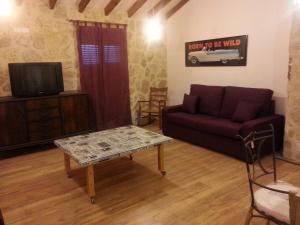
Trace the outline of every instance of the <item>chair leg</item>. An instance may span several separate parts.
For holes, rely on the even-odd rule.
[[[162,124],[161,117],[159,117],[159,127],[160,131],[162,128]]]
[[[268,220],[267,219],[267,224],[265,225],[270,225],[270,222],[272,221]]]
[[[158,123],[159,121],[159,128],[161,131],[162,127],[162,112],[160,108],[159,112],[158,121],[159,119]]]
[[[138,108],[137,119],[137,126],[140,126],[141,112],[141,106],[140,104]]]
[[[245,225],[249,225],[251,220],[253,211],[251,210],[253,210],[251,206],[250,207],[247,214],[245,222]]]
[[[152,117],[151,113],[148,113],[148,124],[150,124],[152,119]]]

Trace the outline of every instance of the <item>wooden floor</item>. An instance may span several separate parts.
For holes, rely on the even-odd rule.
[[[73,174],[73,178],[69,179],[65,174],[63,160],[63,153],[56,149],[46,150],[0,160],[0,205],[7,225],[69,225],[73,224],[80,225],[185,225],[239,225],[243,223],[249,204],[249,193],[244,163],[229,157],[177,140],[165,146],[165,166],[168,174],[163,178],[157,170],[156,151],[152,150],[136,153],[133,161],[123,158],[103,163],[95,167],[96,204],[92,205],[85,192],[85,171],[79,167]],[[281,178],[300,183],[299,171],[295,168],[280,164],[279,169]],[[253,220],[252,224],[266,224],[260,220]]]

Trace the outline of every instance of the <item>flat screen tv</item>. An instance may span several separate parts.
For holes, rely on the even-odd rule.
[[[64,89],[62,70],[62,64],[59,62],[43,62],[41,63],[9,63],[9,73],[11,85],[12,95],[15,97],[31,97],[45,95],[52,95],[57,94],[65,90]]]

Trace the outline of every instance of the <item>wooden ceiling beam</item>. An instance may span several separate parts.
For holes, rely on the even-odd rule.
[[[188,2],[190,0],[182,0],[171,9],[166,13],[166,19],[170,18],[173,14],[174,14]]]
[[[50,9],[54,9],[57,2],[57,0],[49,0],[49,7]]]
[[[155,15],[168,4],[171,0],[160,0],[148,13],[149,16],[153,16]]]
[[[81,0],[78,7],[79,12],[82,13],[85,9],[89,3],[91,1],[89,0]]]
[[[148,0],[136,0],[132,6],[128,9],[127,14],[128,12],[128,17],[132,17],[147,1]]]
[[[119,3],[121,0],[110,0],[108,4],[106,6],[104,10],[106,16],[108,16],[112,11]]]

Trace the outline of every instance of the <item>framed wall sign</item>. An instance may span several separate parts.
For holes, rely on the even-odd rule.
[[[247,49],[248,35],[244,35],[242,36],[238,36],[222,38],[190,42],[185,43],[185,62],[187,67],[222,66],[247,66]]]

